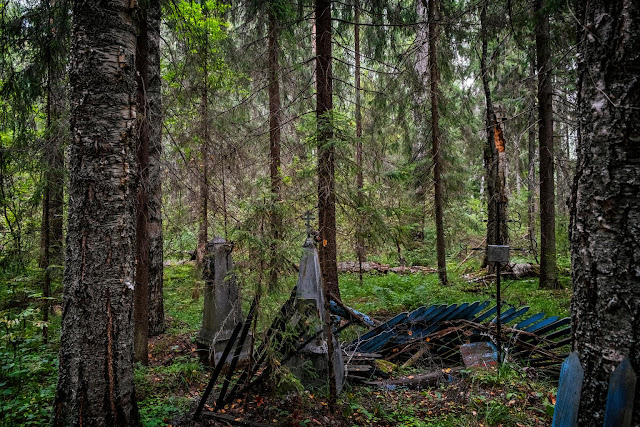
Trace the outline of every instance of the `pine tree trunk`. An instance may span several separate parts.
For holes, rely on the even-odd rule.
[[[53,424],[61,426],[90,425],[94,426],[115,425],[124,426],[137,424],[138,418],[134,389],[133,340],[133,300],[135,275],[135,191],[137,167],[135,152],[136,93],[135,64],[136,31],[134,13],[129,1],[121,0],[107,3],[75,1],[73,13],[74,19],[73,53],[70,77],[72,92],[69,209],[61,341],[58,384],[53,409]]]
[[[360,17],[360,1],[357,0],[354,6],[355,10],[354,42],[355,58],[355,111],[356,133],[356,233],[356,255],[358,260],[359,270],[359,282],[362,287],[363,281],[363,276],[362,265],[365,260],[364,226],[364,219],[362,214],[363,204],[363,187],[364,183],[363,174],[362,129],[361,95],[360,90],[360,69],[361,65],[360,50],[360,27],[359,23]]]
[[[447,280],[446,261],[445,257],[446,253],[446,245],[444,233],[443,216],[443,195],[444,189],[442,179],[442,168],[441,141],[439,123],[438,99],[439,97],[439,74],[436,48],[438,40],[438,30],[436,22],[437,5],[436,0],[429,0],[428,5],[429,27],[429,57],[430,79],[432,151],[434,178],[434,200],[435,208],[436,240],[437,258],[439,279],[440,285],[447,285]]]
[[[316,36],[317,56],[316,65],[317,105],[316,109],[317,119],[318,175],[318,200],[320,244],[319,255],[322,273],[328,289],[334,296],[341,297],[338,284],[337,263],[335,195],[335,150],[331,142],[333,136],[332,123],[332,78],[331,57],[332,53],[331,4],[331,0],[316,0]]]
[[[555,232],[555,194],[553,122],[552,85],[551,61],[549,33],[549,17],[543,10],[546,0],[536,0],[535,7],[537,20],[536,31],[536,66],[538,73],[538,98],[540,182],[540,226],[541,230],[540,253],[540,288],[553,289],[558,287],[557,274]]]
[[[148,365],[148,348],[149,274],[149,253],[148,206],[150,185],[148,173],[149,155],[149,129],[147,95],[148,81],[149,83],[147,8],[141,8],[135,62],[138,87],[137,92],[137,143],[138,181],[136,204],[136,266],[134,300],[134,360],[144,365]]]
[[[489,81],[489,73],[487,65],[488,51],[487,53],[488,43],[486,24],[486,16],[488,0],[485,0],[482,5],[480,17],[482,45],[481,60],[481,72],[486,104],[486,114],[485,121],[486,141],[484,147],[484,157],[483,161],[485,168],[487,191],[487,220],[486,245],[495,245],[500,244],[496,238],[497,201],[499,196],[498,180],[498,173],[499,161],[498,152],[495,143],[495,135],[496,129],[495,116]],[[489,271],[493,272],[494,265],[488,266],[487,253],[485,249],[482,265],[484,267],[489,267]]]
[[[416,201],[422,207],[420,219],[420,231],[423,237],[427,216],[426,197],[430,176],[430,163],[428,157],[429,150],[428,137],[430,133],[430,126],[427,116],[429,101],[429,45],[428,8],[426,0],[416,2],[416,14],[420,23],[416,25],[416,42],[414,71],[416,76],[416,86],[414,90],[412,111],[416,127],[416,138],[411,147],[411,160],[415,164],[414,181]]]
[[[280,153],[281,149],[281,104],[279,82],[278,40],[279,36],[279,31],[276,13],[276,3],[272,0],[269,6],[269,31],[268,48],[269,68],[268,72],[269,88],[270,157],[270,169],[271,199],[272,207],[270,216],[271,236],[272,241],[270,249],[269,283],[273,290],[277,286],[278,278],[278,243],[281,237],[282,222],[278,206],[281,195]]]
[[[578,108],[579,123],[578,160],[572,199],[571,245],[574,294],[571,307],[574,333],[574,344],[584,368],[584,376],[578,424],[582,426],[603,426],[605,402],[610,374],[627,354],[636,373],[640,372],[640,269],[640,93],[638,86],[640,31],[640,3],[631,1],[615,2],[600,0],[587,2],[580,6]],[[637,381],[631,426],[640,425],[640,381]]]
[[[535,113],[532,106],[529,114],[528,125],[528,168],[527,191],[528,223],[528,237],[530,249],[532,250],[535,258],[537,261],[536,226],[536,217],[535,200],[536,188],[535,165]]]
[[[196,265],[199,270],[202,269],[204,260],[206,244],[208,240],[208,227],[209,229],[208,219],[209,179],[208,174],[209,152],[209,125],[208,108],[207,61],[205,56],[204,61],[204,80],[201,98],[200,112],[201,116],[201,134],[202,140],[200,149],[201,165],[200,169],[201,173],[199,179],[199,219],[198,238],[196,252]]]
[[[157,336],[165,331],[163,296],[163,239],[162,216],[162,123],[163,119],[161,97],[160,50],[160,29],[161,9],[160,0],[149,0],[147,19],[148,23],[148,75],[149,81],[147,91],[149,138],[149,161],[148,165],[149,193],[148,205],[149,255],[149,320],[148,333],[150,337]]]

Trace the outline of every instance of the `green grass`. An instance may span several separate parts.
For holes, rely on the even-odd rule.
[[[374,315],[378,311],[386,314],[410,310],[425,305],[447,303],[447,304],[489,300],[495,300],[495,285],[470,284],[452,269],[449,269],[449,285],[445,287],[439,285],[437,274],[399,275],[391,272],[385,275],[365,274],[362,287],[357,274],[347,273],[340,276],[341,297],[346,303],[365,313]],[[516,306],[530,305],[530,313],[544,312],[549,316],[557,316],[564,317],[569,315],[570,289],[550,290],[538,290],[538,279],[524,279],[522,280],[503,280],[502,285],[502,299],[509,304]]]

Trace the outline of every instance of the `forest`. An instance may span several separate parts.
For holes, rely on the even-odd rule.
[[[111,426],[229,425],[342,426],[636,426],[640,420],[640,259],[640,3],[632,0],[414,0],[0,0],[0,425]]]

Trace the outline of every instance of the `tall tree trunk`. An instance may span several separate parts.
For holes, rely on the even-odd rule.
[[[136,91],[135,64],[136,32],[134,12],[128,0],[105,3],[74,1],[73,55],[71,71],[72,139],[70,158],[69,212],[58,384],[53,410],[53,424],[62,426],[85,425],[136,425],[138,420],[134,389],[133,340],[133,304],[135,273],[135,191],[137,167],[135,151]]]
[[[269,20],[268,53],[269,65],[268,74],[269,86],[270,142],[270,167],[271,201],[272,206],[270,217],[271,237],[272,241],[270,250],[269,283],[272,288],[277,287],[278,277],[278,243],[281,237],[281,216],[278,208],[281,195],[280,153],[281,149],[281,104],[279,82],[278,40],[279,36],[279,31],[276,13],[276,3],[272,0],[269,6]]]
[[[148,88],[147,88],[149,140],[148,180],[150,185],[148,202],[149,258],[149,319],[148,332],[149,336],[157,336],[165,331],[163,297],[163,239],[162,216],[162,124],[163,120],[161,98],[160,49],[159,50],[161,10],[160,0],[150,0],[147,15],[148,29]]]
[[[427,1],[416,1],[416,14],[420,23],[416,25],[416,42],[414,71],[416,76],[416,85],[413,95],[413,102],[412,111],[417,130],[415,141],[411,147],[411,160],[415,164],[414,181],[416,201],[422,207],[420,218],[420,232],[423,238],[427,215],[426,197],[430,176],[430,164],[428,160],[429,147],[428,136],[430,132],[427,114],[429,103],[429,42],[428,9]]]
[[[640,226],[640,93],[638,86],[640,31],[640,3],[631,1],[613,2],[602,0],[594,0],[581,5],[579,13],[579,62],[578,103],[579,125],[578,159],[572,199],[571,251],[574,294],[571,307],[574,333],[574,347],[578,352],[584,371],[584,376],[578,424],[582,426],[603,426],[605,404],[610,374],[627,355],[636,373],[640,372]],[[631,426],[640,425],[640,380],[636,384]]]
[[[333,136],[332,121],[332,74],[331,59],[332,51],[331,0],[316,0],[316,40],[317,52],[316,67],[317,105],[316,109],[317,119],[318,175],[318,200],[320,244],[319,255],[323,277],[329,291],[335,296],[340,297],[340,292],[338,284],[337,263],[335,196],[335,150],[331,141]]]
[[[47,70],[46,97],[46,146],[44,152],[44,157],[46,162],[44,178],[45,184],[43,193],[41,235],[41,249],[40,266],[44,271],[43,295],[44,299],[43,308],[43,339],[46,344],[48,337],[48,326],[51,291],[52,266],[60,266],[63,262],[62,256],[63,244],[63,207],[64,155],[63,151],[64,135],[61,124],[63,117],[64,104],[63,69],[66,52],[54,52],[52,46],[54,39],[63,46],[68,35],[66,22],[59,22],[66,19],[66,9],[64,5],[58,6],[45,1],[48,13],[48,23],[47,32],[51,37],[45,49],[45,58]],[[58,33],[52,31],[52,26],[58,26]]]
[[[204,78],[201,99],[200,111],[201,117],[201,140],[200,155],[201,159],[199,183],[199,218],[198,239],[196,251],[196,264],[198,269],[201,269],[203,265],[206,244],[208,240],[208,230],[209,226],[208,221],[209,183],[208,173],[209,155],[209,133],[208,100],[208,71],[206,53],[203,59]]]
[[[508,237],[506,227],[506,204],[504,168],[500,167],[501,154],[504,160],[504,150],[500,152],[499,147],[500,143],[504,147],[504,139],[499,125],[496,119],[489,82],[489,73],[487,65],[488,53],[488,39],[486,25],[486,16],[488,4],[488,0],[484,0],[480,15],[482,44],[481,63],[481,71],[486,103],[486,116],[485,120],[486,138],[484,149],[484,160],[487,188],[487,224],[486,245],[499,245],[504,243]],[[491,273],[495,267],[487,263],[487,251],[485,251],[482,267],[488,266]],[[500,224],[497,223],[498,215],[498,208],[500,212]],[[500,233],[495,233],[499,226]]]
[[[439,113],[438,106],[439,90],[438,86],[439,82],[439,72],[437,58],[438,27],[436,21],[437,5],[437,0],[428,0],[429,34],[429,59],[430,79],[432,151],[434,178],[434,201],[435,207],[436,241],[437,257],[439,280],[441,285],[447,285],[446,257],[446,246],[444,233],[443,216],[443,195],[442,168],[441,141],[439,123]]]
[[[536,125],[535,106],[535,85],[532,89],[532,96],[528,119],[528,168],[527,191],[528,221],[528,237],[530,249],[533,253],[536,262],[538,257],[537,251],[536,236],[536,205],[535,200],[536,190],[535,163],[535,129]],[[530,63],[530,78],[533,80],[535,76],[535,67],[532,59]]]
[[[355,7],[354,45],[355,51],[355,111],[356,133],[356,213],[356,255],[358,260],[359,270],[359,282],[362,287],[363,281],[363,276],[362,265],[365,260],[364,226],[364,219],[362,214],[363,206],[363,187],[364,183],[363,176],[362,127],[361,97],[360,88],[361,59],[360,56],[360,27],[359,23],[360,17],[360,1],[356,0]]]
[[[541,230],[540,259],[540,288],[552,289],[558,287],[557,276],[555,232],[555,197],[553,119],[551,58],[549,41],[549,17],[543,9],[545,5],[545,0],[536,0],[535,5],[537,23],[536,28],[536,65],[538,76],[539,157],[540,165],[540,226]]]
[[[134,360],[144,365],[148,365],[148,348],[149,274],[149,250],[150,246],[148,224],[149,208],[148,210],[150,184],[148,175],[149,155],[149,128],[147,96],[147,90],[149,81],[148,44],[147,8],[143,7],[140,11],[140,18],[135,61],[137,82],[137,143],[138,181],[136,204],[136,266],[134,300]]]

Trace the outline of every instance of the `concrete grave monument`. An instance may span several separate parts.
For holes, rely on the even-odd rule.
[[[205,283],[203,320],[202,328],[196,338],[201,357],[205,363],[212,365],[217,364],[235,326],[244,320],[242,314],[240,294],[233,268],[233,262],[231,254],[233,250],[233,244],[220,237],[216,237],[207,243],[203,274]],[[248,353],[244,348],[239,360],[247,359]]]
[[[297,296],[298,316],[302,317],[300,324],[309,325],[310,330],[306,333],[310,335],[322,329],[326,320],[325,297],[321,281],[322,277],[317,250],[312,238],[308,237],[304,245],[304,250],[300,264],[297,286]],[[318,337],[309,343],[295,356],[291,359],[288,365],[292,371],[302,382],[305,386],[320,387],[328,383],[328,347],[325,334],[321,333]],[[341,348],[338,342],[334,336],[333,341],[333,368],[335,375],[337,392],[340,393],[344,380],[344,366]]]

